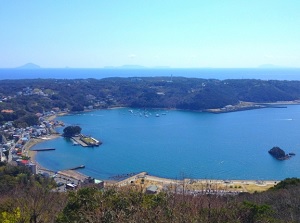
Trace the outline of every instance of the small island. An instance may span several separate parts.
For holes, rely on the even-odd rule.
[[[91,147],[98,146],[102,144],[102,142],[92,137],[81,134],[81,128],[78,126],[69,126],[65,128],[64,127],[63,133],[64,131],[63,136],[71,139],[79,145],[83,146],[84,147]]]
[[[280,148],[276,146],[274,147],[270,150],[268,151],[270,155],[271,155],[278,160],[286,160],[288,159],[293,155],[291,154],[295,155],[294,153],[290,154],[286,154],[285,151]]]

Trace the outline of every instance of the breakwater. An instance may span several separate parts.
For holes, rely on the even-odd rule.
[[[29,149],[32,151],[48,151],[57,150],[54,148],[42,148],[38,149]]]
[[[77,166],[70,168],[68,169],[70,170],[74,170],[81,169],[85,168],[85,165],[79,165],[81,166]]]

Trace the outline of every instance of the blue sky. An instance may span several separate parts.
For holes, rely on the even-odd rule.
[[[285,67],[299,67],[300,61],[300,0],[294,0],[192,0],[188,1],[166,0],[132,0],[64,1],[53,0],[33,1],[22,1],[0,0],[0,68],[16,67],[31,62],[47,68],[73,67],[88,68],[98,68],[108,66],[121,66],[127,64],[135,64],[150,67],[158,66],[183,67],[213,67],[217,68],[230,67],[256,67],[263,64],[272,64]]]

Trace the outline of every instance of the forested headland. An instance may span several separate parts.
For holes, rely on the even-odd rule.
[[[0,80],[0,110],[3,111],[0,115],[0,122],[7,121],[15,121],[15,125],[30,125],[36,123],[37,119],[33,116],[37,113],[42,113],[53,110],[66,111],[83,111],[86,109],[108,108],[115,107],[150,108],[181,109],[202,111],[208,109],[216,109],[238,104],[242,102],[267,103],[282,101],[292,101],[300,99],[300,81],[257,80],[253,79],[238,79],[224,80],[193,78],[175,77],[147,77],[141,78],[134,77],[130,78],[79,79],[50,79]]]

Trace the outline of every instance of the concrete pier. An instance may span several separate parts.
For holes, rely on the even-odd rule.
[[[57,150],[54,148],[44,148],[40,149],[31,149],[31,151],[46,151]]]

